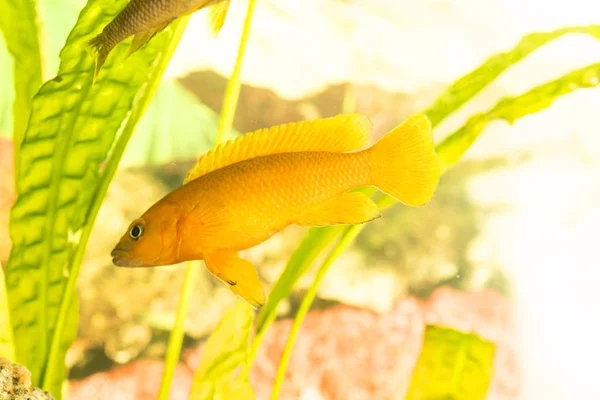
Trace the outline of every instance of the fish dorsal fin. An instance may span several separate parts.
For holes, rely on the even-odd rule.
[[[209,7],[209,27],[211,32],[213,36],[216,36],[219,32],[224,24],[226,16],[227,15],[230,3],[230,0],[223,0]]]
[[[241,161],[256,157],[285,152],[316,151],[344,152],[361,149],[366,146],[372,126],[368,118],[359,114],[342,114],[335,117],[290,123],[254,131],[220,144],[214,149],[202,155],[194,167],[188,174],[186,182],[190,181],[210,172]]]

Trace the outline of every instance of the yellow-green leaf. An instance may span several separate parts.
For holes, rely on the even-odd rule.
[[[13,246],[7,267],[6,278],[18,362],[27,366],[32,373],[32,382],[60,397],[60,384],[64,376],[64,354],[69,345],[63,339],[73,337],[76,302],[71,301],[79,263],[100,201],[127,142],[120,141],[113,152],[119,155],[110,159],[104,171],[101,167],[119,133],[128,138],[155,90],[165,66],[173,51],[172,42],[179,40],[179,21],[159,34],[141,51],[125,60],[127,41],[118,46],[108,59],[93,87],[92,82],[94,61],[86,47],[86,42],[98,33],[125,5],[126,0],[90,0],[82,11],[61,52],[61,60],[57,77],[45,83],[34,97],[30,122],[23,141],[17,183],[17,201],[11,212],[10,230]],[[46,365],[50,353],[53,364]],[[54,331],[59,320],[59,331]]]
[[[14,360],[14,348],[10,318],[4,280],[4,271],[0,262],[0,358],[4,357],[12,361]]]
[[[225,312],[220,322],[204,345],[200,364],[195,373],[190,395],[190,400],[220,400],[239,399],[250,400],[255,397],[249,379],[248,349],[253,318],[253,310],[242,301],[238,301],[234,306]]]
[[[0,3],[0,29],[3,33],[8,51],[12,54],[14,61],[14,76],[15,98],[13,110],[13,134],[15,153],[15,166],[18,166],[19,150],[30,113],[32,99],[42,83],[42,72],[39,37],[38,33],[36,4],[34,0],[5,0]]]
[[[448,88],[425,112],[435,127],[449,115],[458,109],[506,70],[526,57],[541,46],[566,34],[588,34],[600,40],[600,25],[567,27],[549,32],[538,32],[524,36],[515,47],[506,52],[495,54],[470,73],[462,77]]]
[[[405,400],[484,400],[491,380],[495,350],[495,345],[473,334],[462,332],[447,328],[428,325],[425,330],[423,346],[419,359],[415,367],[408,394]]]
[[[596,87],[600,82],[600,62],[571,72],[555,80],[538,86],[519,96],[504,98],[488,111],[472,116],[463,127],[450,135],[437,146],[437,152],[444,169],[456,163],[475,141],[490,122],[501,119],[511,123],[518,119],[530,114],[538,112],[550,106],[556,99],[577,89]]]

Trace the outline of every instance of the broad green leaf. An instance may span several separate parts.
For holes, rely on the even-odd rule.
[[[541,46],[566,34],[588,34],[600,40],[600,25],[566,27],[554,31],[534,33],[524,36],[516,46],[507,52],[497,54],[491,57],[475,70],[461,78],[449,87],[425,112],[432,122],[432,126],[436,126],[449,115],[458,109],[506,70],[526,57]]]
[[[13,136],[15,152],[15,166],[19,165],[19,149],[27,124],[30,113],[32,98],[42,84],[42,70],[39,37],[38,33],[36,4],[34,0],[6,0],[0,3],[0,28],[4,36],[7,49],[13,55],[15,99],[13,110]]]
[[[191,93],[175,80],[168,80],[160,83],[156,93],[136,129],[135,134],[130,142],[121,162],[121,167],[146,165],[151,164],[163,164],[192,159],[209,150],[213,144],[215,134],[218,128],[218,115],[211,109],[202,103]]]
[[[203,400],[254,399],[254,394],[249,379],[248,349],[253,319],[253,310],[242,301],[238,301],[234,306],[225,312],[220,322],[204,345],[200,364],[195,373],[190,395],[190,400]]]
[[[89,231],[95,215],[91,216],[90,208],[97,192],[109,184],[101,179],[101,165],[106,159],[115,138],[137,103],[147,104],[158,83],[167,58],[172,54],[171,42],[178,23],[159,34],[141,51],[124,60],[128,41],[119,45],[109,59],[92,88],[94,61],[84,45],[107,24],[125,4],[125,0],[90,0],[83,10],[62,51],[58,76],[44,84],[33,100],[31,119],[22,145],[17,187],[17,201],[12,210],[10,231],[13,245],[6,272],[6,280],[15,338],[17,360],[31,370],[33,384],[51,391],[58,399],[64,372],[64,346],[53,346],[53,358],[56,365],[45,366],[51,343],[60,343],[63,337],[72,337],[73,324],[69,319],[74,302],[64,301],[73,295],[65,286],[74,287],[73,267],[78,267],[82,255],[80,239]],[[61,331],[54,332],[59,312],[61,316]],[[52,379],[41,379],[46,372]]]
[[[530,114],[538,112],[548,107],[558,98],[580,88],[594,88],[600,83],[600,62],[571,72],[555,80],[536,87],[521,95],[503,99],[487,112],[473,115],[463,127],[450,135],[437,146],[437,151],[444,169],[456,163],[475,141],[490,122],[501,119],[511,123],[518,119]]]
[[[421,353],[414,370],[408,394],[406,400],[484,400],[491,380],[495,350],[495,345],[473,334],[462,332],[447,328],[428,325],[425,330],[423,346]]]
[[[14,348],[11,323],[5,287],[4,271],[0,262],[0,357],[4,357],[12,361],[14,360]]]
[[[13,122],[12,107],[14,99],[13,70],[13,60],[5,45],[3,36],[0,34],[0,60],[3,60],[0,63],[0,137],[12,139]]]

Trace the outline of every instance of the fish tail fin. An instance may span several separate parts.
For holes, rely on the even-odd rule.
[[[371,183],[404,204],[411,206],[420,206],[426,204],[432,198],[438,183],[440,174],[440,164],[434,149],[430,120],[424,115],[418,115],[410,118],[395,128],[367,150],[372,161],[372,167]]]
[[[95,60],[96,64],[93,79],[94,83],[100,70],[104,64],[109,54],[113,47],[106,39],[104,33],[101,33],[92,39],[87,43],[88,47],[92,50]]]
[[[232,292],[240,297],[254,308],[259,309],[265,304],[266,298],[262,284],[259,278],[255,267],[249,261],[239,258],[237,254],[232,252],[219,252],[205,255],[206,265],[210,272],[225,283],[226,283]]]

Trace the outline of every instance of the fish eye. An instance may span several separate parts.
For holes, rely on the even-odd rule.
[[[131,227],[129,234],[130,238],[134,240],[138,240],[142,235],[144,230],[144,226],[142,223],[138,223]]]

